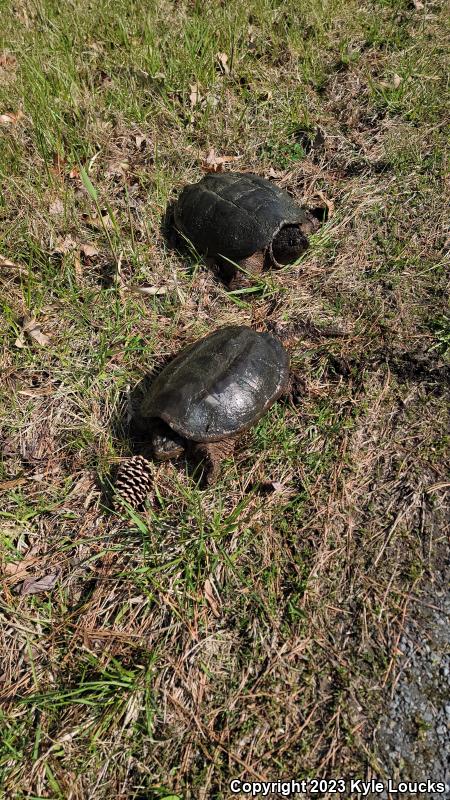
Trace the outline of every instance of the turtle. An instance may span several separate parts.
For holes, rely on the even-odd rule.
[[[238,273],[238,266],[244,273],[259,274],[266,267],[279,267],[294,262],[308,247],[308,235],[318,227],[318,220],[312,213],[298,205],[290,195],[271,181],[252,173],[227,172],[206,174],[199,182],[185,186],[172,210],[173,223],[176,230],[193,244],[197,251],[217,264],[221,277],[232,287],[242,279],[242,273]]]
[[[232,455],[236,439],[255,423],[289,387],[289,356],[279,339],[269,333],[260,333],[246,326],[232,325],[220,328],[184,349],[160,372],[143,398],[138,410],[140,430],[149,438],[153,457],[157,460],[175,458],[185,452],[204,465],[204,482],[209,485],[216,480],[222,459]]]

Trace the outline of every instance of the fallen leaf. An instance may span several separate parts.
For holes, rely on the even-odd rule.
[[[137,286],[132,288],[132,291],[139,294],[150,296],[158,296],[167,294],[167,287],[145,286]]]
[[[40,397],[49,396],[54,394],[54,388],[50,386],[40,387],[35,389],[25,390],[18,391],[18,395],[22,396],[31,397]]]
[[[129,168],[129,162],[124,160],[110,162],[105,174],[109,177],[113,177],[118,176],[123,177],[128,172]]]
[[[97,230],[109,229],[113,227],[113,222],[107,210],[102,208],[100,215],[96,213],[92,216],[85,214],[82,215],[83,220],[86,225]]]
[[[19,574],[23,576],[24,572],[27,572],[27,567],[24,562],[8,562],[4,568],[4,576],[11,577]]]
[[[212,582],[207,578],[204,585],[204,591],[205,597],[211,609],[214,616],[219,617],[220,615],[219,607],[220,603],[218,600],[214,591]]]
[[[7,112],[0,115],[0,125],[11,125],[16,124],[19,120],[23,118],[24,116],[23,112],[19,110],[17,113]]]
[[[164,81],[166,78],[166,74],[163,72],[159,71],[157,72],[151,76],[153,80],[160,81]]]
[[[61,179],[64,173],[66,162],[64,158],[60,154],[55,152],[52,157],[52,163],[49,167],[50,172],[57,178]]]
[[[32,576],[24,580],[21,590],[21,595],[36,594],[51,590],[55,585],[59,576],[58,571],[47,575],[42,578],[37,578],[36,576]]]
[[[26,557],[19,562],[10,562],[5,565],[3,582],[7,585],[13,586],[15,584],[25,580],[29,577],[29,571],[34,563],[38,560],[36,556],[24,556]]]
[[[328,214],[327,218],[330,218],[333,214],[335,209],[335,205],[333,200],[329,198],[320,190],[316,190],[316,191],[312,197],[309,201],[309,205],[311,205],[311,200],[314,200],[316,197],[320,199],[325,206],[327,210]]]
[[[69,173],[69,179],[73,180],[79,178],[80,176],[80,172],[78,167],[75,167],[71,169]]]
[[[0,52],[0,68],[5,69],[10,69],[14,68],[17,64],[17,60],[15,56],[7,51]]]
[[[295,491],[281,482],[277,481],[263,481],[260,485],[260,490],[264,493],[283,494],[287,498],[295,495]]]
[[[192,84],[194,85],[190,85],[190,92],[189,99],[191,107],[192,108],[194,108],[201,100],[201,96],[198,84]]]
[[[79,255],[80,254],[75,254],[74,259],[74,271],[77,279],[81,278],[83,273],[81,261]]]
[[[24,328],[25,333],[33,340],[37,342],[40,346],[46,346],[49,342],[49,337],[41,331],[41,330],[35,319],[30,319]]]
[[[24,484],[27,482],[27,478],[18,478],[10,480],[4,481],[0,483],[0,491],[5,491],[10,489],[15,488]],[[23,394],[20,391],[19,394]]]
[[[87,258],[92,258],[98,255],[99,253],[98,249],[93,245],[91,244],[85,243],[87,244],[81,244],[79,247],[80,252]]]
[[[73,250],[77,249],[77,244],[75,240],[69,235],[62,240],[60,240],[54,247],[52,252],[55,254],[60,254],[64,255]]]
[[[216,173],[217,172],[222,172],[224,164],[233,162],[241,158],[237,156],[217,156],[215,152],[214,148],[211,148],[208,153],[206,157],[202,162],[202,167],[203,171]]]
[[[146,137],[141,135],[137,135],[136,137],[135,135],[135,143],[138,150],[141,150],[147,141]]]
[[[43,346],[47,345],[49,341],[49,337],[42,332],[35,318],[32,318],[25,316],[22,323],[22,331],[15,343],[18,348],[23,348],[25,345],[23,334],[27,334],[29,338],[36,342],[40,345]]]
[[[95,53],[100,53],[104,51],[103,45],[101,42],[93,41],[89,42],[87,46],[88,50],[89,50]]]
[[[425,7],[423,2],[420,1],[422,0],[413,0],[413,4],[416,10],[421,10]]]
[[[402,82],[403,79],[397,74],[394,74],[393,79],[393,84],[394,88],[398,88]]]
[[[17,267],[20,266],[16,264],[2,255],[0,255],[0,267]]]
[[[57,199],[51,203],[49,207],[49,210],[50,214],[57,216],[63,213],[64,211],[64,206],[63,202],[59,199]]]
[[[132,724],[137,721],[143,707],[144,692],[142,690],[130,695],[127,705],[125,717],[121,723],[121,729],[124,730]],[[161,799],[163,800],[167,800],[167,795]]]
[[[19,349],[24,349],[26,346],[25,337],[23,333],[24,332],[21,332],[15,341],[15,346]]]
[[[226,75],[230,74],[230,69],[228,65],[228,57],[226,53],[225,52],[217,53],[217,57],[221,71]]]

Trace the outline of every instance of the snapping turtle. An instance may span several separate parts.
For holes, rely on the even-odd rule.
[[[225,280],[232,282],[236,277],[236,264],[246,272],[259,274],[265,266],[280,266],[294,262],[308,246],[307,235],[316,229],[318,221],[311,213],[298,205],[288,193],[270,181],[251,173],[231,173],[208,174],[197,183],[184,187],[173,209],[173,219],[176,229],[191,242],[199,252],[216,262]]]
[[[143,400],[139,413],[139,424],[149,433],[154,457],[160,460],[178,456],[186,449],[199,461],[205,462],[207,468],[206,479],[209,484],[216,478],[220,461],[232,454],[237,436],[252,426],[289,387],[289,356],[280,341],[269,333],[259,333],[245,326],[229,326],[217,330],[185,349],[161,371]]]

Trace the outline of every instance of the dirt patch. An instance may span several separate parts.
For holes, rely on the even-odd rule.
[[[397,673],[389,694],[390,702],[376,730],[376,740],[381,762],[387,775],[392,776],[395,781],[415,781],[427,778],[445,783],[447,787],[446,792],[450,791],[450,772],[448,758],[450,747],[450,595],[448,590],[450,575],[447,550],[441,553],[441,567],[435,569],[433,581],[424,587],[417,601],[412,602],[408,620],[398,643],[398,656]],[[442,798],[445,793],[431,793],[427,795],[434,800]]]

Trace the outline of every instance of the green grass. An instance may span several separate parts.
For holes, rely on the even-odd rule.
[[[418,11],[406,0],[362,4],[340,0],[221,2],[115,2],[0,2],[0,115],[19,115],[0,125],[1,463],[0,570],[5,588],[0,602],[1,676],[0,796],[17,799],[111,797],[157,800],[226,798],[231,778],[362,775],[378,761],[372,734],[384,702],[383,681],[393,678],[396,638],[410,594],[431,574],[442,528],[448,350],[447,260],[443,228],[447,200],[445,193],[446,16],[443,2]],[[299,403],[279,402],[245,436],[214,487],[204,490],[185,461],[155,465],[153,492],[144,511],[117,516],[109,511],[107,490],[116,461],[134,452],[125,424],[130,391],[181,348],[219,326],[235,322],[289,334],[293,367],[303,380]],[[197,254],[170,251],[161,228],[166,205],[186,182],[199,180],[208,150],[239,158],[229,166],[271,176],[311,208],[328,203],[331,214],[297,264],[259,277],[249,291],[228,292]],[[20,595],[23,579],[56,573],[59,578],[50,592]],[[34,319],[49,341],[43,346],[21,334],[25,315]],[[355,717],[355,698],[364,710],[365,722]],[[161,293],[140,295],[138,287],[153,287]]]

